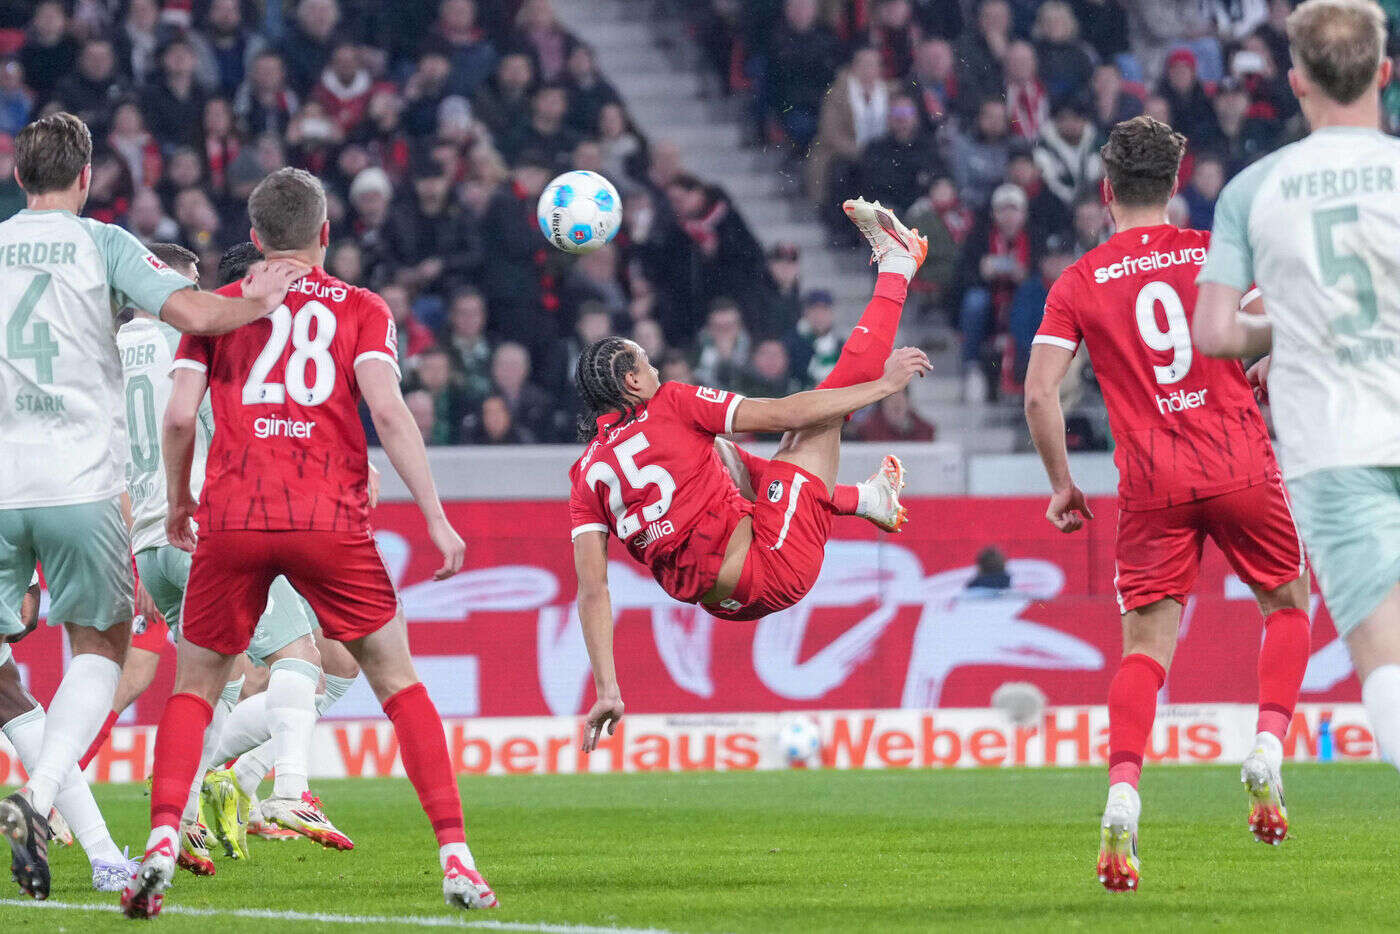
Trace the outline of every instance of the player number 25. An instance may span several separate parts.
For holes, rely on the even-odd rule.
[[[286,305],[279,306],[269,317],[272,327],[268,341],[253,364],[242,392],[242,404],[247,405],[284,403],[289,391],[294,402],[309,406],[319,405],[328,399],[334,387],[336,369],[328,348],[336,333],[337,321],[333,312],[320,302],[310,301],[293,316]],[[294,349],[286,363],[283,384],[268,380],[269,375],[290,340]],[[308,366],[314,366],[314,382],[307,386]],[[313,320],[316,327],[315,337],[310,334]]]
[[[584,476],[590,488],[602,483],[608,489],[608,508],[614,517],[617,536],[624,541],[640,531],[643,522],[650,523],[660,520],[669,511],[677,486],[671,474],[663,467],[657,464],[642,466],[636,464],[635,457],[650,446],[644,434],[638,433],[613,449],[614,456],[630,488],[638,492],[649,486],[656,486],[661,494],[660,499],[644,507],[639,513],[628,514],[622,493],[622,481],[610,464],[595,460]]]
[[[1173,353],[1172,360],[1166,365],[1153,365],[1153,371],[1157,382],[1162,385],[1174,384],[1185,378],[1191,368],[1193,357],[1190,328],[1181,299],[1173,287],[1166,282],[1155,281],[1145,284],[1138,294],[1135,305],[1135,315],[1140,334],[1146,345],[1153,350]],[[1159,327],[1155,309],[1160,303],[1167,325],[1165,330]]]

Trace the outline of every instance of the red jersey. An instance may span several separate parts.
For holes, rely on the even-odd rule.
[[[621,539],[634,559],[647,567],[664,590],[678,601],[695,602],[715,583],[730,534],[741,518],[752,512],[752,504],[744,499],[714,450],[715,437],[729,432],[741,397],[730,392],[666,382],[633,418],[613,428],[620,416],[611,414],[598,419],[599,434],[570,470],[572,536],[591,531],[611,532]]]
[[[1278,472],[1267,430],[1239,361],[1210,358],[1196,351],[1190,336],[1197,296],[1196,277],[1207,254],[1209,233],[1163,225],[1121,231],[1068,267],[1049,290],[1044,317],[1035,340],[1074,351],[1082,340],[1087,348],[1106,403],[1116,448],[1120,503],[1124,509],[1143,510],[1180,504],[1261,483]]]
[[[347,285],[317,267],[291,286],[282,305],[269,315],[222,336],[183,336],[173,365],[207,371],[215,426],[196,520],[201,530],[352,531],[369,529],[366,440],[359,415],[360,394],[354,369],[361,360],[381,359],[398,369],[396,327],[385,301],[371,291]],[[241,282],[219,289],[219,294],[241,295]]]

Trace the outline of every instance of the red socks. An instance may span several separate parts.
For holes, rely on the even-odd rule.
[[[177,830],[190,794],[190,789],[202,755],[204,734],[213,716],[212,706],[202,698],[192,693],[179,693],[171,696],[167,702],[158,729],[155,746],[153,783],[151,795],[151,827],[168,826]]]
[[[818,388],[841,388],[877,379],[883,374],[885,364],[892,350],[908,288],[908,282],[904,276],[897,273],[883,273],[878,276],[874,294],[844,347],[832,372]]]
[[[393,724],[406,772],[418,795],[422,806],[429,818],[440,846],[448,843],[465,843],[464,824],[458,788],[449,758],[442,721],[422,682],[403,689],[384,702],[383,709]]]
[[[1166,672],[1161,664],[1145,654],[1133,654],[1125,657],[1111,683],[1108,696],[1110,760],[1109,783],[1127,782],[1137,788],[1142,766],[1143,758],[1155,715],[1158,692],[1164,683]]]
[[[1265,620],[1265,629],[1258,662],[1259,702],[1257,732],[1268,732],[1282,740],[1291,721],[1310,653],[1310,622],[1308,614],[1301,609],[1287,608],[1273,612]]]
[[[104,745],[119,715],[117,711],[111,710],[89,748],[79,761],[78,766],[80,771],[85,770],[92,760]]]
[[[772,462],[753,454],[736,444],[735,449],[748,474],[756,495],[761,496],[767,491],[759,488],[762,477]],[[831,499],[834,511],[837,515],[856,515],[859,501],[859,492],[856,485],[837,484]]]

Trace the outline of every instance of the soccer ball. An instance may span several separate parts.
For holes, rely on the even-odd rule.
[[[817,764],[817,758],[821,749],[821,740],[817,724],[812,717],[798,716],[787,721],[779,730],[778,737],[780,751],[789,766],[799,768]]]
[[[611,240],[619,229],[623,208],[617,190],[606,178],[592,171],[574,170],[558,176],[546,186],[537,204],[537,217],[542,234],[557,248],[565,252],[579,254],[593,252]]]

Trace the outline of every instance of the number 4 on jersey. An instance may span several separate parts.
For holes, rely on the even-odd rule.
[[[37,383],[46,384],[53,382],[53,359],[59,355],[59,345],[51,336],[49,324],[42,321],[34,323],[32,340],[26,338],[24,332],[39,301],[51,281],[51,273],[37,274],[20,299],[6,327],[6,356],[11,359],[34,359]]]

